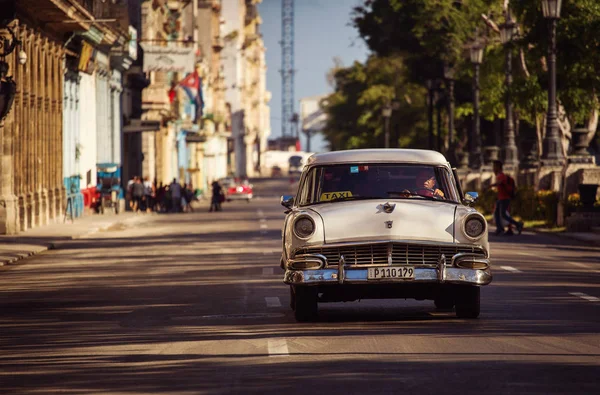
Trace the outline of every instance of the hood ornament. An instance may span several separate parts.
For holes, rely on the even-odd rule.
[[[393,221],[385,221],[386,227],[389,229],[391,229],[393,225]]]
[[[396,206],[396,204],[391,204],[388,202],[386,202],[382,207],[385,213],[392,213],[394,210]]]

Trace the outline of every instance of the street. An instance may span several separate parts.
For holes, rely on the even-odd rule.
[[[479,320],[457,319],[453,312],[436,312],[432,301],[377,300],[319,305],[319,322],[307,324],[296,323],[289,307],[289,289],[283,284],[280,264],[283,211],[278,196],[289,191],[289,179],[255,181],[255,201],[224,203],[224,212],[208,213],[208,203],[202,203],[194,213],[162,215],[139,214],[143,218],[129,225],[116,226],[81,239],[59,242],[56,249],[0,270],[0,386],[2,394],[159,394],[303,393],[528,394],[593,394],[599,392],[600,349],[600,248],[579,244],[553,236],[526,232],[520,236],[491,237],[495,280],[482,290],[482,311]]]

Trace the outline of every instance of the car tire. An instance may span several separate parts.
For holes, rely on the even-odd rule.
[[[293,299],[294,303],[294,314],[297,322],[310,322],[316,320],[318,313],[318,298],[317,289],[314,287],[300,286],[296,286],[293,291],[294,293]]]
[[[434,304],[437,310],[452,310],[454,307],[455,303],[453,295],[449,294],[444,294],[437,296],[434,300]]]
[[[474,319],[478,317],[480,313],[480,288],[475,286],[466,286],[459,289],[456,298],[456,314],[458,318]]]

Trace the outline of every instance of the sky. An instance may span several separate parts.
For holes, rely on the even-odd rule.
[[[333,57],[340,57],[344,66],[349,66],[355,61],[365,61],[368,54],[367,48],[355,28],[350,25],[350,15],[354,6],[361,4],[362,0],[295,0],[294,29],[295,37],[294,56],[296,73],[294,82],[296,112],[299,112],[299,102],[301,98],[331,93],[334,89],[327,83],[326,74],[334,65]],[[281,68],[281,48],[279,44],[281,37],[281,0],[263,0],[259,7],[259,12],[263,22],[260,28],[266,48],[267,78],[267,89],[273,94],[270,104],[271,112],[271,138],[281,137],[281,76],[279,72]],[[325,141],[319,136],[311,140],[311,150],[318,152],[325,149]],[[306,147],[305,138],[301,133],[302,150]]]

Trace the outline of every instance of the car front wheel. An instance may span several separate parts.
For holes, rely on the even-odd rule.
[[[301,322],[309,322],[316,319],[318,312],[318,298],[317,289],[313,287],[300,286],[296,286],[293,290],[292,300],[294,305],[294,313],[296,321]]]
[[[445,294],[443,294],[438,296],[434,299],[434,303],[435,307],[439,310],[452,310],[455,304],[453,295]]]
[[[455,304],[457,317],[462,318],[473,319],[478,317],[480,313],[480,288],[475,286],[467,286],[459,289],[456,296],[456,302]]]

